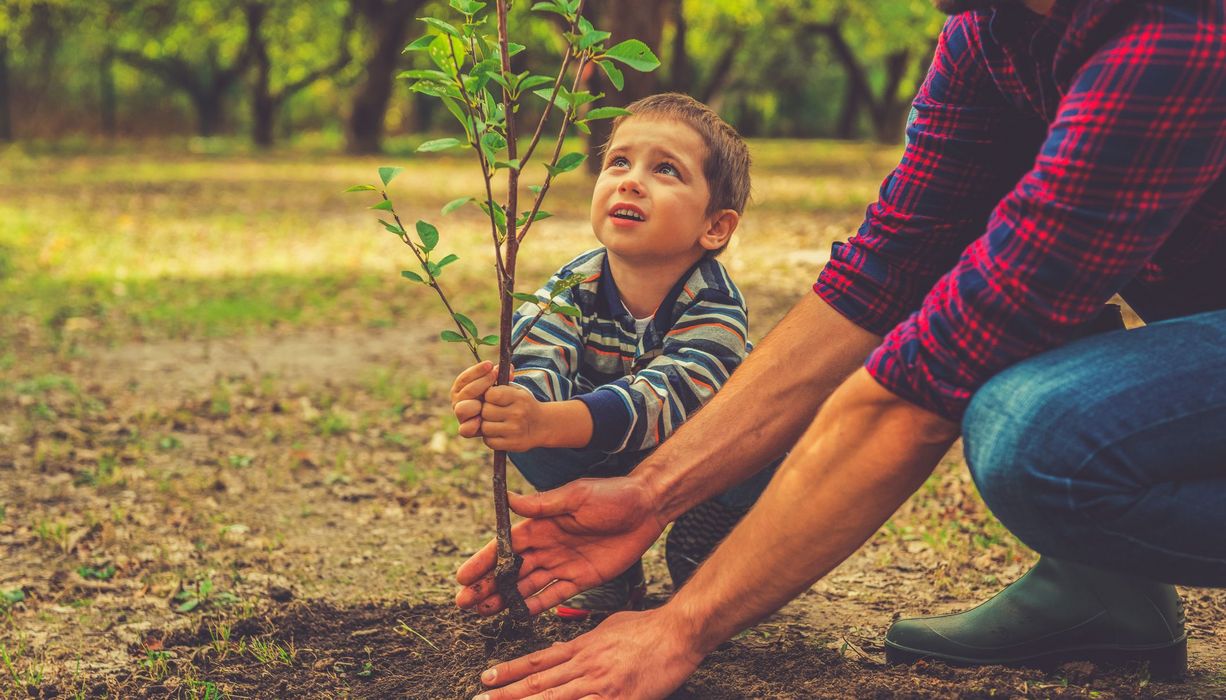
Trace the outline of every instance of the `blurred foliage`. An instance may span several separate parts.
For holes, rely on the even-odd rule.
[[[199,132],[203,100],[216,102],[217,134],[249,134],[252,128],[251,89],[256,71],[250,66],[246,14],[254,4],[264,7],[263,36],[270,62],[269,83],[273,94],[334,60],[344,45],[353,56],[347,65],[278,102],[277,126],[279,137],[308,133],[342,134],[365,63],[372,53],[371,27],[345,19],[367,0],[322,0],[306,3],[283,0],[8,0],[0,14],[0,44],[7,45],[8,106],[16,139],[59,138],[76,134],[133,136],[188,135]],[[896,110],[917,89],[943,17],[925,0],[881,0],[870,3],[843,0],[659,0],[671,9],[657,53],[663,61],[660,89],[682,89],[710,102],[748,135],[814,137],[840,134],[863,138],[874,135],[873,107]],[[386,111],[385,126],[390,135],[425,132],[445,127],[447,115],[397,81]],[[525,6],[512,12],[513,32],[540,48],[530,53],[549,61],[562,47],[552,26]],[[834,26],[853,53],[871,94],[847,116],[849,68],[817,26]],[[906,51],[902,75],[891,83],[888,62]],[[402,55],[400,69],[424,68],[420,56]],[[424,23],[409,21],[406,43],[426,32]],[[446,1],[430,0],[415,15],[437,14]],[[186,86],[189,72],[198,93],[211,86],[203,99]],[[840,126],[840,120],[851,120],[851,132]],[[227,82],[226,70],[238,74]]]

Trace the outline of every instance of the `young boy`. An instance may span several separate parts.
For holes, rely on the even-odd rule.
[[[715,258],[727,245],[738,224],[749,194],[749,153],[739,134],[707,107],[683,94],[662,94],[640,100],[615,122],[591,200],[591,224],[601,247],[582,254],[561,268],[536,295],[544,301],[557,283],[578,274],[584,281],[560,293],[554,300],[580,309],[579,318],[552,313],[531,324],[540,308],[529,302],[516,313],[515,337],[528,333],[513,357],[513,385],[493,388],[495,370],[489,361],[472,366],[457,377],[450,394],[463,437],[481,436],[489,447],[509,451],[511,461],[537,490],[547,490],[579,478],[624,475],[715,394],[748,353],[746,304],[740,292]],[[678,588],[750,507],[769,480],[772,469],[689,512],[676,521],[666,543],[666,557],[674,584]],[[641,562],[609,583],[574,596],[556,609],[559,616],[573,618],[602,615],[638,605],[645,589]]]

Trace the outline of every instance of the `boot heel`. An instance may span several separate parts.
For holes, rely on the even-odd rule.
[[[1150,676],[1156,679],[1168,679],[1181,677],[1187,673],[1187,638],[1173,646],[1153,651],[1146,655]]]

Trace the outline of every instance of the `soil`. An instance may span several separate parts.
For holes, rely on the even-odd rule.
[[[477,674],[490,664],[578,634],[586,628],[538,618],[533,639],[498,645],[492,627],[451,607],[454,568],[488,539],[493,516],[486,495],[487,451],[457,438],[445,419],[446,370],[464,365],[454,349],[402,330],[354,327],[260,335],[212,342],[163,341],[77,350],[65,356],[27,352],[0,399],[0,644],[9,660],[0,667],[0,697],[162,697],[189,698],[356,697],[466,698],[478,691]],[[886,668],[881,639],[894,617],[969,608],[1024,572],[1035,557],[989,517],[955,450],[924,486],[862,550],[780,612],[716,650],[675,698],[928,697],[1226,698],[1226,590],[1180,589],[1187,604],[1191,673],[1181,682],[1150,682],[1143,669],[1102,669],[1085,663],[1043,670],[949,668],[938,664]],[[661,551],[654,547],[644,558],[656,603],[670,593]]]

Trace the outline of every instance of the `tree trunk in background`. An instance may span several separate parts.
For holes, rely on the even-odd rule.
[[[271,63],[262,32],[262,26],[267,10],[267,6],[257,2],[244,3],[243,9],[247,24],[247,52],[255,67],[255,75],[251,91],[253,126],[253,143],[260,148],[268,148],[274,143],[274,121],[276,110],[276,98],[271,94],[270,87]]]
[[[901,96],[899,90],[903,78],[910,63],[910,52],[904,49],[889,55],[886,60],[886,81],[880,98],[876,103],[873,112],[874,135],[877,141],[883,143],[892,143],[899,139],[904,127],[911,96]]]
[[[381,149],[384,119],[393,88],[409,24],[426,0],[353,0],[352,7],[366,21],[374,35],[374,49],[365,66],[365,79],[356,89],[348,125],[347,148],[350,153],[378,153]]]
[[[659,56],[664,24],[670,11],[670,3],[662,3],[657,0],[599,0],[589,3],[586,14],[599,19],[593,22],[597,28],[611,32],[612,36],[605,42],[607,47],[628,39],[640,39]],[[628,69],[624,69],[625,82],[624,89],[618,93],[609,83],[601,70],[597,67],[589,73],[587,87],[594,93],[604,92],[608,96],[599,103],[603,106],[626,106],[635,101],[659,91],[659,78],[655,72],[643,73]],[[598,120],[590,123],[591,133],[588,142],[588,170],[592,173],[600,172],[600,152],[610,135],[611,120]]]
[[[671,46],[669,91],[692,94],[694,78],[693,70],[686,47],[687,33],[687,25],[683,11],[683,0],[670,0],[670,17],[675,30]]]
[[[7,60],[8,56],[7,37],[0,37],[0,141],[11,142],[13,139],[9,93],[8,64]]]
[[[114,59],[113,51],[108,47],[104,52],[99,65],[99,104],[102,132],[108,138],[114,138],[117,134],[117,103],[113,69]]]

